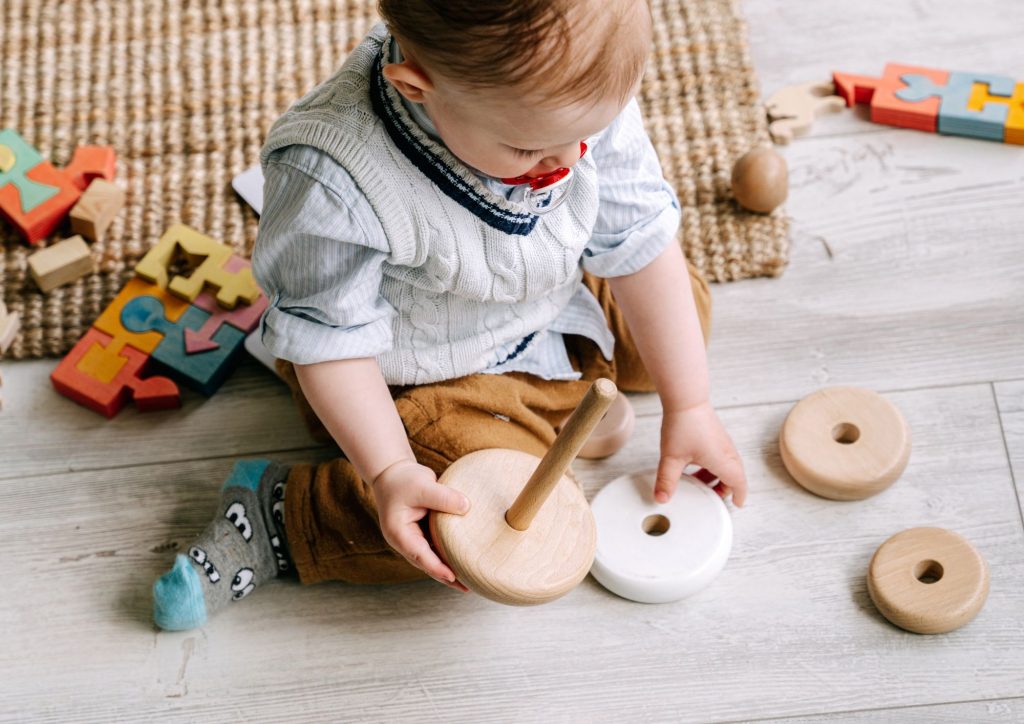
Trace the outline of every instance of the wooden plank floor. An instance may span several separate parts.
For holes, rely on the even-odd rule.
[[[197,632],[157,633],[150,621],[150,584],[208,520],[223,476],[238,457],[264,455],[290,462],[330,456],[304,433],[283,385],[250,361],[209,401],[190,396],[182,411],[141,415],[130,409],[109,423],[55,395],[46,380],[53,362],[5,363],[0,433],[0,533],[6,542],[7,578],[0,590],[0,721],[104,721],[168,719],[199,721],[956,721],[1020,721],[1024,715],[1024,490],[1024,148],[886,129],[849,112],[819,120],[812,135],[786,149],[792,176],[793,255],[785,277],[715,287],[714,398],[746,462],[753,487],[749,506],[734,513],[735,546],[727,568],[711,588],[681,603],[649,607],[620,600],[589,579],[564,599],[536,609],[509,609],[425,583],[393,587],[271,585]],[[854,18],[838,5],[763,0],[747,5],[754,59],[766,91],[840,70],[879,73],[886,60],[1022,75],[1024,47],[1015,40],[1024,12],[998,0],[979,0],[967,17],[957,1],[859,3]],[[830,383],[865,385],[882,391],[903,410],[914,433],[914,452],[903,479],[875,499],[845,504],[817,499],[796,486],[781,467],[776,442],[779,425],[795,400]],[[991,594],[978,619],[957,632],[932,638],[907,634],[884,622],[867,597],[863,574],[872,552],[889,535],[916,524],[949,527],[971,538],[991,565]],[[576,466],[590,495],[619,474],[656,465],[660,411],[656,395],[632,396],[640,420],[629,448],[606,461]]]

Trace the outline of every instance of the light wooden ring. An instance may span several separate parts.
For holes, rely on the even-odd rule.
[[[869,565],[867,584],[870,597],[884,617],[897,626],[912,632],[927,634],[944,633],[957,629],[973,619],[985,603],[989,588],[989,576],[987,564],[971,543],[957,533],[936,527],[919,527],[905,530],[891,537],[878,548]]]
[[[910,430],[900,411],[888,400],[872,391],[853,387],[833,387],[817,391],[797,403],[789,413],[781,429],[779,443],[781,458],[788,471],[799,484],[817,495],[836,500],[859,500],[880,492],[893,483],[903,472],[909,459],[911,448]]]
[[[434,512],[430,517],[430,530],[438,551],[462,583],[475,592],[496,602],[514,605],[540,604],[556,599],[574,588],[586,575],[593,561],[596,545],[596,529],[589,505],[580,487],[563,474],[546,503],[541,506],[526,530],[515,530],[505,520],[506,513],[538,466],[540,459],[522,451],[507,449],[484,449],[463,456],[446,469],[438,481],[464,493],[471,502],[471,508],[465,516]]]
[[[635,411],[626,395],[619,393],[609,408],[581,448],[577,457],[584,459],[602,459],[610,456],[625,446],[631,437],[635,428]]]

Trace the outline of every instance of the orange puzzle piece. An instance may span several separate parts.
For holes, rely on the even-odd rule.
[[[63,395],[109,418],[115,416],[129,399],[133,399],[139,411],[147,411],[180,407],[180,393],[176,384],[165,377],[140,378],[150,357],[126,345],[118,352],[112,350],[113,338],[96,329],[90,329],[61,362],[51,375],[52,384]]]
[[[981,111],[987,103],[1001,103],[1009,105],[1009,111],[1004,128],[1004,142],[1013,144],[1024,145],[1024,83],[1016,83],[1011,97],[991,95],[988,91],[988,85],[984,83],[974,83],[967,105],[968,110],[975,111]]]
[[[937,85],[945,84],[949,77],[949,71],[890,63],[885,66],[883,77],[875,78],[837,72],[832,75],[837,94],[846,101],[848,107],[858,103],[870,104],[870,117],[873,122],[931,132],[938,132],[938,117],[941,99],[936,96],[923,101],[911,102],[900,99],[894,94],[908,86],[900,78],[906,74],[923,75]]]

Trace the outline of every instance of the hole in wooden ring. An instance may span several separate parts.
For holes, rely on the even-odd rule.
[[[942,578],[944,571],[942,565],[937,561],[928,559],[921,561],[915,565],[914,571],[914,575],[917,580],[923,583],[929,584],[937,582]]]
[[[645,533],[652,536],[658,536],[662,535],[668,531],[670,527],[670,522],[668,518],[663,515],[657,514],[652,514],[644,519],[642,523],[642,527]]]
[[[860,435],[859,429],[855,424],[843,422],[835,426],[832,431],[832,437],[838,443],[846,445],[854,443],[859,439]]]

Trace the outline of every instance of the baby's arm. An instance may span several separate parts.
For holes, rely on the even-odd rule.
[[[468,502],[462,494],[438,484],[434,472],[416,461],[401,420],[375,358],[356,358],[296,366],[296,372],[304,393],[316,413],[362,479],[370,482],[377,503],[382,532],[386,540],[412,564],[440,582],[462,591],[467,590],[430,547],[417,523],[433,509],[458,514],[468,511]]]
[[[709,378],[704,343],[685,259],[675,238],[680,219],[680,209],[673,192],[664,179],[655,151],[644,129],[638,105],[634,99],[594,145],[594,157],[599,169],[600,210],[593,236],[582,261],[585,270],[607,279],[662,402],[661,454],[654,488],[657,499],[663,503],[670,498],[686,465],[694,462],[709,469],[733,490],[735,504],[742,505],[746,496],[746,481],[742,463],[709,401]]]
[[[292,361],[305,396],[359,475],[373,490],[384,539],[411,563],[438,580],[464,590],[431,549],[417,523],[432,509],[460,514],[465,496],[438,484],[433,471],[417,462],[375,356],[391,349],[394,309],[381,296],[382,266],[391,251],[378,219],[348,174],[333,160],[310,147],[292,146],[271,156],[265,167],[264,208],[253,258],[253,272],[271,300],[260,329],[264,343],[276,357]]]

